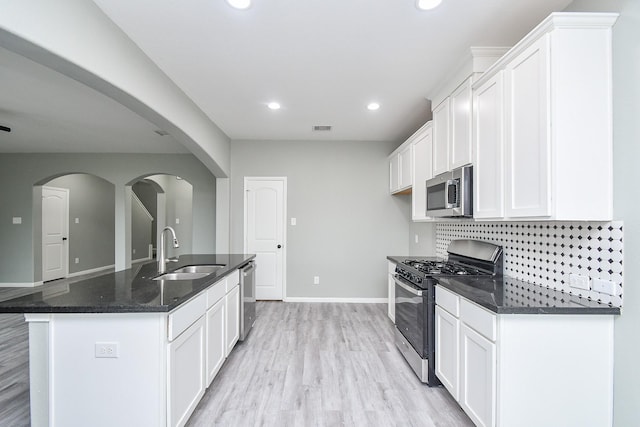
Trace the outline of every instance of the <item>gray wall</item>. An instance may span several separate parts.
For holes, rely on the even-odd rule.
[[[115,221],[113,213],[115,208],[115,189],[113,184],[98,177],[87,174],[73,174],[57,178],[47,183],[47,186],[69,189],[69,274],[106,266],[114,265],[115,242],[114,238],[115,228]],[[74,262],[75,258],[79,258],[79,264]],[[79,222],[75,223],[76,217]]]
[[[180,248],[174,248],[170,245],[167,246],[167,256],[171,257],[185,254],[192,253],[192,236],[193,232],[192,209],[193,189],[190,183],[184,179],[177,179],[176,176],[162,175],[155,175],[147,178],[155,181],[161,186],[165,193],[166,201],[166,225],[171,226],[175,231],[180,244]],[[179,223],[176,223],[176,219],[179,219]]]
[[[147,210],[153,217],[151,242],[154,248],[156,247],[156,232],[157,210],[157,191],[150,183],[145,180],[137,181],[132,187],[132,189]]]
[[[231,252],[243,252],[243,206],[244,201],[243,180],[244,176],[284,176],[288,177],[287,262],[287,297],[385,298],[387,291],[386,255],[408,253],[409,199],[392,197],[388,193],[388,169],[387,156],[396,148],[394,144],[382,142],[355,142],[303,141],[287,142],[265,141],[232,141],[231,198]],[[312,285],[313,275],[320,276],[321,285]],[[290,226],[290,217],[297,217],[297,226]]]
[[[153,229],[152,218],[150,214],[143,204],[132,199],[131,208],[131,257],[132,261],[148,258],[149,256],[149,247],[152,243]]]
[[[41,238],[37,237],[41,227],[35,219],[33,206],[39,203],[33,197],[33,186],[37,183],[42,183],[54,177],[69,173],[88,173],[101,177],[114,184],[116,189],[116,207],[118,203],[118,192],[122,192],[126,184],[144,176],[163,173],[181,176],[188,180],[193,186],[193,225],[192,248],[193,253],[208,253],[215,252],[215,214],[216,184],[215,177],[200,161],[190,154],[4,154],[0,155],[0,181],[11,184],[5,186],[5,194],[10,203],[0,203],[0,233],[7,242],[0,246],[0,283],[31,283],[41,279],[41,271],[34,271],[34,264],[40,262],[40,249],[34,249],[34,238],[39,242]],[[22,217],[22,225],[12,225],[12,217]],[[116,245],[116,253],[120,250]]]
[[[612,0],[604,2],[597,0],[576,0],[566,10],[571,11],[616,11],[621,13],[613,31],[613,91],[614,113],[614,218],[624,221],[624,246],[625,267],[624,271],[625,287],[622,315],[616,319],[615,330],[614,425],[619,427],[640,425],[640,370],[638,366],[640,359],[640,342],[639,338],[640,312],[640,267],[637,261],[640,257],[640,205],[637,186],[640,181],[640,169],[637,164],[640,157],[640,46],[640,0]]]
[[[436,256],[435,223],[431,222],[411,222],[409,230],[409,255],[416,256]],[[417,235],[418,237],[418,243],[415,242]]]

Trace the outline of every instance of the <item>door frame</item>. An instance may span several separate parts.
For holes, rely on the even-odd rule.
[[[66,196],[65,223],[65,233],[67,237],[66,244],[63,245],[66,259],[66,263],[64,263],[64,275],[62,278],[68,278],[69,274],[69,266],[70,262],[69,255],[69,220],[70,216],[69,207],[69,203],[70,193],[69,189],[49,186],[42,186],[41,196],[44,197],[44,191],[48,189],[65,192]],[[44,208],[44,203],[41,204],[41,216],[40,221],[42,222],[41,229],[41,261],[40,266],[43,283],[45,280],[45,274],[44,270],[45,264],[45,231],[43,223],[45,215]]]
[[[243,186],[243,209],[244,213],[243,222],[243,253],[248,253],[248,219],[247,184],[251,181],[283,181],[283,227],[282,276],[282,301],[286,301],[287,297],[287,252],[288,248],[287,239],[287,221],[288,217],[287,208],[288,203],[287,192],[287,176],[273,177],[251,177],[245,176]]]

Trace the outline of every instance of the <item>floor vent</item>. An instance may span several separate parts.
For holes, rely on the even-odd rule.
[[[330,131],[332,128],[332,126],[328,125],[316,125],[312,127],[313,131]]]

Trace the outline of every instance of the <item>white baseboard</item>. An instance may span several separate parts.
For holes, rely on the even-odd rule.
[[[105,266],[87,270],[79,271],[80,272],[71,273],[67,275],[67,278],[75,277],[87,274],[97,273],[98,272],[110,269],[115,268],[115,265],[107,265],[109,266]]]
[[[287,297],[283,300],[286,302],[292,302],[327,303],[386,303],[388,302],[388,298],[346,298],[324,297]]]
[[[36,287],[41,285],[44,283],[41,281],[37,282],[28,282],[8,283],[0,283],[0,287]]]
[[[131,261],[132,263],[132,264],[141,262],[150,261],[153,259],[151,256],[146,256],[148,257],[136,259]]]

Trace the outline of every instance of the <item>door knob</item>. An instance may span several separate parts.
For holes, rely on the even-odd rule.
[[[63,237],[62,240],[64,241],[68,240],[67,237]]]
[[[282,248],[282,245],[278,244],[277,247],[278,249]]]

